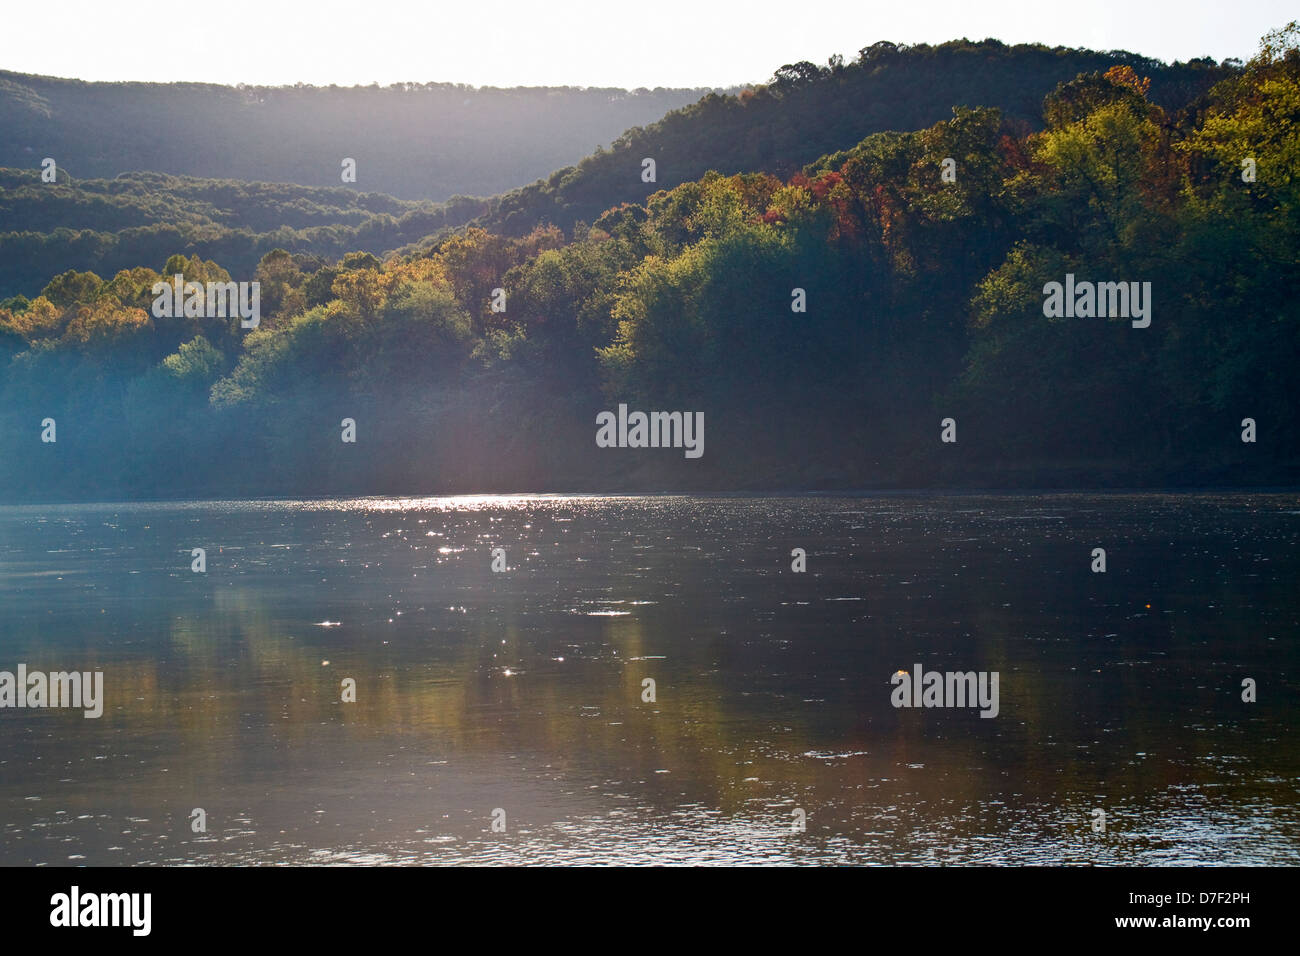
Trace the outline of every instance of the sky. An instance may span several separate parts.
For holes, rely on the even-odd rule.
[[[1300,16],[1295,0],[1147,2],[1140,0],[912,0],[815,0],[575,0],[559,2],[508,0],[419,0],[279,2],[275,0],[224,0],[217,4],[178,5],[172,0],[62,0],[55,4],[5,0],[1,69],[90,80],[200,81],[217,83],[346,85],[416,81],[458,82],[478,86],[722,87],[766,81],[780,65],[806,59],[820,64],[836,53],[851,61],[859,49],[880,40],[933,44],[961,38],[1126,50],[1167,61],[1205,56],[1250,59],[1264,33]]]

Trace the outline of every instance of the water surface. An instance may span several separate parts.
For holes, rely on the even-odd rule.
[[[0,864],[404,863],[1300,863],[1299,672],[1300,495],[1153,495],[845,497],[841,498],[545,497],[0,507],[0,670],[103,670],[107,703],[98,721],[71,710],[0,709]],[[973,709],[894,709],[889,675],[919,662],[928,669],[999,672],[1000,715],[986,720]],[[1091,573],[1093,547],[1107,549],[1107,573]],[[193,547],[206,548],[207,573],[190,571]],[[791,572],[791,549],[807,550],[807,573]],[[504,548],[509,571],[492,573],[492,548]],[[1245,677],[1258,681],[1258,702],[1240,700]],[[340,701],[343,679],[356,680],[357,702]],[[191,810],[202,807],[208,832],[192,833]],[[654,679],[657,700],[643,703],[643,679]],[[506,833],[491,831],[495,809],[505,810]],[[1096,808],[1106,811],[1106,832],[1091,829]]]

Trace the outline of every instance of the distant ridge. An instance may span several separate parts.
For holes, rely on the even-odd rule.
[[[347,156],[358,161],[357,188],[409,199],[442,201],[456,195],[490,195],[506,191],[578,160],[628,128],[651,121],[710,92],[708,88],[637,90],[563,87],[477,88],[451,83],[398,84],[385,87],[237,86],[191,83],[90,82],[0,71],[0,167],[35,168],[48,155],[78,178],[111,178],[123,172],[145,170],[188,176],[320,186],[341,186],[340,163]]]

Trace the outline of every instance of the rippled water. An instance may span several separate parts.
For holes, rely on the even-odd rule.
[[[0,864],[313,862],[1300,863],[1299,497],[1292,495],[1073,495],[957,497],[900,495],[866,498],[525,497],[24,507],[0,508],[0,670],[103,670],[107,702],[98,721],[69,710],[0,709]],[[1000,716],[982,720],[976,709],[894,709],[889,675],[919,662],[928,669],[999,672]],[[1092,548],[1107,549],[1107,574],[1090,573]],[[207,574],[191,573],[191,548],[207,549]],[[808,573],[792,574],[790,550],[806,549]],[[1258,703],[1241,701],[1242,678],[1258,681]],[[356,679],[357,702],[340,702],[341,681]],[[207,833],[191,832],[191,810],[205,809]],[[505,548],[508,572],[490,571],[495,547]],[[655,680],[657,701],[642,702],[642,679]],[[491,831],[494,809],[505,810],[506,833]],[[1106,832],[1091,830],[1095,808],[1106,810]],[[806,832],[792,832],[795,808],[806,813]]]

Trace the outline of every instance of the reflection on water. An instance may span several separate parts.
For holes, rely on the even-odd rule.
[[[864,498],[527,497],[24,507],[0,508],[0,670],[104,670],[106,705],[98,721],[64,710],[0,709],[0,864],[289,862],[1300,863],[1300,758],[1296,746],[1299,498],[1293,495],[898,497]],[[893,709],[889,676],[916,663],[932,669],[1000,672],[1000,716],[990,720],[969,709]],[[1092,548],[1107,548],[1108,573],[1090,573]],[[207,549],[207,574],[190,572],[193,547]],[[1259,682],[1258,703],[1241,702],[1242,678]],[[794,547],[807,549],[808,573],[790,572]],[[341,680],[356,679],[357,703],[340,703]],[[490,550],[505,548],[509,571],[492,573]],[[205,809],[208,833],[191,833],[190,812]],[[491,832],[493,809],[506,810],[507,832]],[[1094,808],[1106,810],[1106,833],[1091,831]],[[645,677],[656,680],[656,702],[641,702]],[[807,813],[806,833],[791,832],[796,807]]]

